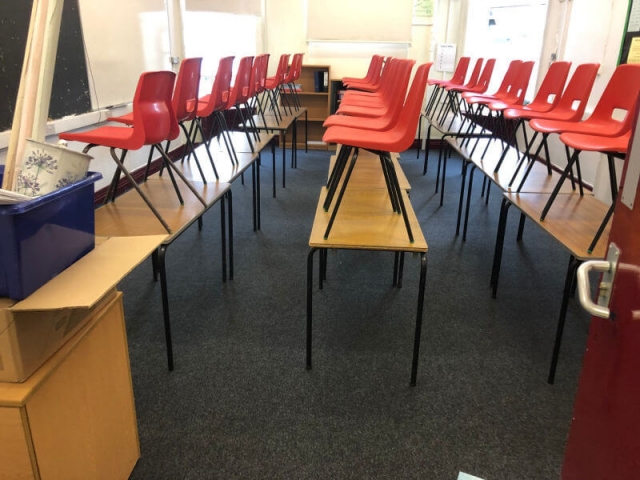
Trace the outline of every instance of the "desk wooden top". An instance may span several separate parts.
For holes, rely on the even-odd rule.
[[[250,131],[251,139],[253,146],[253,152],[248,142],[246,134],[241,131],[231,131],[229,132],[235,151],[238,153],[259,153],[268,146],[270,145],[271,141],[275,138],[276,134],[263,131],[259,132],[260,139],[256,140]],[[215,152],[227,152],[223,138],[219,137],[217,138],[213,138],[210,145],[212,156],[216,158]],[[203,155],[207,155],[205,151]]]
[[[226,150],[216,151],[212,148],[211,153],[219,178],[220,179],[216,180],[211,163],[204,145],[201,145],[196,148],[196,153],[207,183],[231,183],[253,164],[258,157],[258,152],[254,153],[237,151],[238,166],[234,164]],[[189,161],[181,162],[177,160],[174,164],[185,176],[193,182],[202,184],[202,177],[192,156]]]
[[[330,217],[330,212],[325,212],[322,206],[326,195],[326,187],[322,187],[309,242],[310,247],[334,249],[351,249],[416,252],[426,252],[428,247],[419,223],[406,192],[402,192],[414,238],[413,244],[409,241],[402,215],[393,212],[388,194],[386,189],[353,189],[347,188],[330,233],[328,239],[324,240],[324,233]]]
[[[140,185],[151,202],[172,230],[165,243],[169,243],[201,215],[220,199],[223,194],[232,186],[228,183],[215,183],[211,182],[204,186],[201,182],[191,182],[202,196],[208,205],[203,205],[184,184],[179,178],[175,178],[184,201],[184,205],[180,205],[172,184],[166,171],[161,178],[156,174]],[[95,232],[97,236],[137,236],[167,234],[164,228],[134,188],[117,198],[115,202],[102,206],[95,211]]]
[[[282,119],[272,114],[265,114],[264,121],[261,115],[257,114],[252,117],[258,129],[265,130],[286,131],[289,127],[292,124],[304,114],[306,116],[307,108],[301,106],[299,110],[291,109],[287,109],[291,112],[288,116],[285,111],[281,106]]]
[[[510,189],[508,185],[515,171],[518,160],[515,148],[510,148],[498,171],[494,172],[496,166],[502,154],[502,143],[498,141],[491,142],[484,158],[480,158],[486,144],[484,139],[476,149],[471,162],[499,187],[505,191],[515,191],[518,187],[525,172],[527,164],[523,164]],[[549,176],[545,163],[536,161],[522,188],[522,193],[551,193],[562,175],[554,169]],[[571,187],[571,181],[566,179],[559,193],[574,193]]]
[[[386,185],[379,157],[368,151],[360,150],[359,155],[350,179],[347,188],[362,188],[366,189],[377,188],[382,188],[386,189]],[[392,161],[398,177],[399,184],[401,189],[408,192],[411,188],[410,184],[403,171],[398,161],[399,156],[392,156]],[[336,159],[334,154],[330,159],[329,175],[333,169]]]
[[[555,200],[544,221],[540,221],[540,215],[550,195],[539,193],[525,193],[517,194],[506,192],[505,197],[533,221],[569,250],[575,258],[582,260],[604,259],[611,222],[607,225],[592,254],[588,254],[587,250],[608,210],[608,206],[591,195],[559,195]]]

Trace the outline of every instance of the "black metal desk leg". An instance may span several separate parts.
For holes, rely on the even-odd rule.
[[[501,208],[496,239],[491,279],[490,285],[492,289],[492,298],[496,298],[497,292],[497,288],[501,264],[504,240],[508,215],[508,209],[513,204],[505,198],[501,204]]]
[[[568,302],[572,292],[572,288],[577,270],[582,261],[577,259],[572,255],[570,258],[566,276],[561,307],[557,327],[556,335],[553,349],[552,358],[547,381],[550,385],[554,383],[556,370],[563,333],[564,326],[568,304]]]
[[[220,200],[221,232],[222,268],[222,282],[225,283],[227,279],[227,267],[226,236],[225,199],[225,195],[223,195]]]
[[[313,256],[317,249],[318,248],[312,248],[308,254],[307,265],[307,318],[306,341],[306,369],[309,370],[312,368],[312,317],[313,309],[312,302],[313,280]]]
[[[158,251],[157,249],[153,251],[152,256],[152,269],[153,281],[157,283],[158,277]]]
[[[414,339],[414,344],[412,365],[410,385],[415,386],[416,385],[417,373],[419,358],[419,354],[421,335],[422,321],[424,302],[424,297],[426,280],[427,266],[427,257],[426,253],[421,253],[421,264],[419,286],[416,320]]]
[[[167,245],[161,245],[158,250],[158,260],[160,276],[163,313],[164,324],[168,366],[169,371],[173,371],[174,366],[171,333],[167,283],[165,259]]]
[[[253,212],[253,232],[257,231],[257,209],[256,188],[256,183],[255,179],[256,177],[255,166],[255,162],[251,165],[252,183],[252,190]]]
[[[227,201],[228,209],[228,227],[229,249],[229,279],[232,280],[234,275],[234,264],[233,241],[233,200],[232,191],[228,190],[226,194],[228,202]]]
[[[272,180],[272,194],[273,198],[276,198],[276,166],[275,149],[275,145],[272,139],[272,173],[273,171]]]
[[[256,168],[256,175],[255,179],[256,185],[255,184],[256,195],[256,199],[257,221],[257,229],[260,230],[261,228],[261,204],[260,171],[260,154],[258,157],[258,164]]]

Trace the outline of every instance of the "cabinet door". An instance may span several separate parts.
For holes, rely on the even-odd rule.
[[[139,448],[126,337],[120,293],[117,298],[105,309],[97,313],[99,317],[95,325],[78,344],[64,361],[28,401],[27,410],[36,457],[40,474],[43,480],[81,478],[116,480],[128,478],[139,456]]]
[[[20,408],[15,407],[0,407],[0,480],[25,480],[34,478],[28,446],[26,430],[21,414]]]

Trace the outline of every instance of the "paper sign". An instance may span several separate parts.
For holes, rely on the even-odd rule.
[[[435,63],[436,70],[443,72],[454,72],[456,53],[456,44],[437,44]]]

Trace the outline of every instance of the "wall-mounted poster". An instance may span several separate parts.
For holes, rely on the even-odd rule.
[[[630,0],[626,26],[619,58],[619,64],[632,63],[640,63],[640,0]]]
[[[413,25],[433,25],[434,7],[434,0],[413,0]]]

